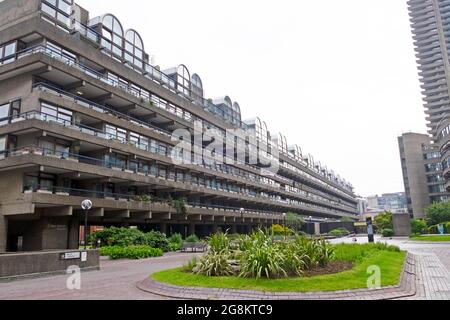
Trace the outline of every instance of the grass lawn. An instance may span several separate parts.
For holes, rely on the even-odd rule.
[[[152,275],[152,279],[161,282],[173,285],[180,286],[250,290],[264,291],[269,292],[306,292],[331,291],[367,288],[367,280],[369,276],[367,273],[367,268],[375,264],[381,268],[382,286],[398,285],[406,256],[406,252],[397,252],[374,250],[355,260],[353,269],[341,273],[328,275],[309,277],[311,278],[302,277],[282,279],[248,279],[236,277],[210,277],[183,272],[181,268],[163,271]],[[345,258],[346,253],[340,256]]]
[[[441,235],[436,235],[434,236],[425,236],[411,237],[411,240],[417,241],[436,242],[450,242],[450,235],[445,235],[439,236]]]

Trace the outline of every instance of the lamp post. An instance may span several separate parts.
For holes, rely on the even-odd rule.
[[[240,213],[242,221],[244,228],[245,228],[244,216],[245,210],[244,208],[240,208]]]
[[[284,236],[286,241],[287,236],[286,223],[286,215],[288,214],[284,213],[283,214],[283,220]]]
[[[92,201],[87,199],[88,200],[84,200],[81,204],[81,206],[85,214],[84,229],[84,245],[86,251],[87,249],[87,237],[88,219],[88,212],[92,207],[93,206]]]

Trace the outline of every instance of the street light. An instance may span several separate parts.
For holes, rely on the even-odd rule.
[[[284,227],[283,225],[284,229],[284,231],[285,241],[287,237],[286,222],[286,218],[287,214],[285,213],[283,213],[283,221]]]
[[[240,213],[243,225],[244,225],[243,229],[244,228],[245,231],[245,226],[244,216],[245,210],[244,208],[240,208]]]
[[[87,237],[88,219],[88,212],[92,207],[93,206],[92,201],[87,199],[88,200],[84,200],[81,204],[82,209],[83,209],[85,214],[84,231],[84,242],[85,250],[87,250]]]

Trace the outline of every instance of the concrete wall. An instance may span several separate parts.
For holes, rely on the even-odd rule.
[[[53,274],[66,273],[69,266],[79,266],[83,271],[94,270],[99,270],[100,266],[99,259],[99,254],[98,250],[89,250],[88,253],[86,262],[82,262],[81,259],[63,260],[60,256],[72,251],[37,252],[33,253],[7,254],[0,255],[0,281],[11,280],[22,277],[39,276]]]
[[[424,160],[423,155],[422,145],[430,145],[430,139],[427,135],[412,133],[408,133],[399,138],[399,143],[404,181],[407,198],[409,198],[411,202],[408,206],[415,218],[424,218],[424,209],[431,204],[430,203]]]
[[[394,235],[396,236],[403,237],[410,236],[411,234],[411,220],[409,214],[393,214],[393,221]]]
[[[2,215],[0,213],[0,253],[5,252],[6,252],[7,238],[7,232],[8,228],[7,223],[8,223],[6,218]]]
[[[39,0],[15,0],[13,1],[6,1],[0,2],[0,30],[5,27],[9,24],[13,23],[17,23],[23,20],[33,14],[37,12],[39,7]]]

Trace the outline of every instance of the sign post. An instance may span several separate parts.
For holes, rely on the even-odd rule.
[[[366,219],[367,225],[368,239],[369,243],[374,243],[374,229],[372,219],[373,218],[369,217]]]

